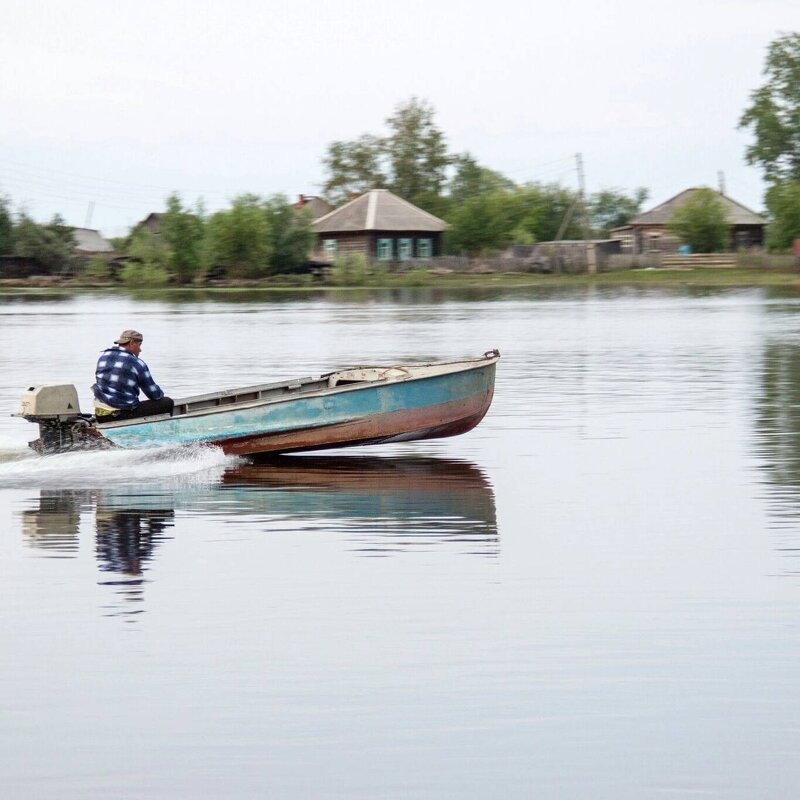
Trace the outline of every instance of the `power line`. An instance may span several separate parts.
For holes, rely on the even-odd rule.
[[[11,168],[33,171],[33,173],[43,173],[49,177],[54,173],[77,179],[81,181],[93,181],[103,183],[115,184],[127,190],[136,189],[151,190],[165,192],[175,191],[175,186],[169,187],[125,181],[111,178],[94,176],[63,170],[56,168],[44,167],[11,160],[4,158],[0,158],[0,165],[6,165]],[[204,194],[208,192],[193,189],[183,191],[194,193]]]

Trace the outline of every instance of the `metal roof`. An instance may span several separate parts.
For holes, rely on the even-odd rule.
[[[373,231],[415,231],[436,232],[443,231],[447,226],[446,222],[404,200],[385,189],[374,189],[365,193],[314,221],[313,228],[318,233]]]
[[[663,203],[633,219],[628,225],[666,225],[670,220],[675,210],[681,206],[695,193],[699,191],[699,187],[692,187],[676,195]],[[732,225],[761,225],[766,224],[766,220],[761,216],[746,207],[723,194],[719,192],[719,196],[728,214],[728,222]]]
[[[113,252],[114,248],[110,242],[102,237],[98,231],[93,229],[79,228],[71,228],[75,241],[75,252],[96,253]]]

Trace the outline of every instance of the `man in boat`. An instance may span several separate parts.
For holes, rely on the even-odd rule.
[[[122,332],[112,346],[101,353],[96,369],[96,382],[92,388],[95,399],[95,415],[99,422],[173,413],[174,403],[154,381],[147,365],[140,357],[143,335],[137,331],[129,329]],[[150,399],[144,401],[139,400],[140,391]]]

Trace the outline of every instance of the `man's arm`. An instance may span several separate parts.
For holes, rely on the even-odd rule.
[[[157,400],[163,398],[165,393],[154,381],[147,365],[139,359],[138,371],[139,375],[139,387],[144,394],[151,400]]]

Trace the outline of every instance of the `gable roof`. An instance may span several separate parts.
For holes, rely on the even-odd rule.
[[[365,193],[314,221],[313,229],[318,233],[374,231],[415,231],[436,232],[443,231],[447,226],[446,222],[404,200],[385,189],[374,189]]]
[[[75,252],[92,253],[113,252],[113,245],[107,240],[103,238],[97,230],[84,228],[71,228],[75,242]]]
[[[663,203],[631,220],[627,225],[666,225],[670,220],[675,210],[684,204],[701,187],[692,187],[681,192]],[[762,217],[743,205],[723,194],[718,193],[728,214],[728,222],[732,225],[766,225],[766,220]]]

